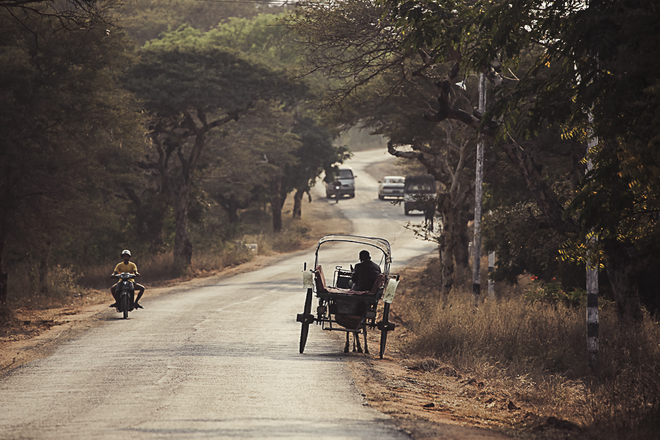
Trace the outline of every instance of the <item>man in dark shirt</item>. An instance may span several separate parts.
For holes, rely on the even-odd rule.
[[[352,289],[358,291],[370,291],[372,288],[378,276],[381,272],[379,265],[373,262],[368,251],[362,250],[359,254],[360,263],[356,264],[353,271],[351,279],[353,283]]]

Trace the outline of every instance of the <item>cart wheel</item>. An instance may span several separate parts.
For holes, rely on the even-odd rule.
[[[380,359],[383,359],[384,354],[386,345],[388,330],[389,332],[389,312],[390,304],[385,302],[383,313],[383,319],[381,323],[380,353]]]
[[[309,321],[308,317],[311,313],[312,297],[312,289],[308,287],[305,303],[302,324],[300,342],[299,352],[303,354],[306,343],[309,330]]]
[[[380,348],[380,359],[383,359],[384,355],[387,338],[388,331],[384,328],[381,333]]]
[[[300,339],[300,343],[299,352],[302,354],[304,351],[308,334],[309,328],[309,324],[307,323],[303,323],[302,326]]]

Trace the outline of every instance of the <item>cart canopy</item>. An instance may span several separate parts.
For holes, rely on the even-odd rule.
[[[379,249],[384,255],[386,265],[388,268],[392,261],[390,243],[386,240],[382,238],[357,236],[351,235],[336,234],[325,236],[319,240],[317,247],[316,254],[318,257],[318,251],[322,244],[330,242],[348,242],[361,244]]]

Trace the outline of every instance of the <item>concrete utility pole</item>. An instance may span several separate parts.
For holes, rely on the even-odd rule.
[[[481,248],[481,227],[482,205],[483,166],[484,156],[484,142],[481,135],[477,144],[476,161],[475,195],[474,218],[473,264],[473,288],[474,306],[478,307],[480,292],[480,270]],[[486,100],[486,75],[482,72],[479,79],[479,101],[478,110],[481,114],[485,114]]]
[[[488,297],[489,301],[495,301],[495,283],[490,277],[492,272],[494,272],[495,258],[495,252],[491,251],[488,255],[488,272],[489,276],[488,281]]]
[[[598,368],[599,334],[599,296],[598,273],[599,263],[597,255],[595,251],[595,245],[598,239],[593,233],[586,240],[587,251],[586,258],[586,275],[587,305],[586,310],[588,363],[593,372]],[[587,146],[587,155],[598,143],[598,138],[593,134],[594,118],[593,113],[589,111],[588,116],[589,128]],[[602,2],[598,0],[588,1],[588,7],[598,10]],[[593,162],[589,159],[587,163],[587,173],[593,169]],[[598,63],[599,56],[597,48],[592,54]],[[598,75],[598,70],[596,70],[596,78]]]
[[[598,262],[597,253],[593,250],[598,239],[593,235],[587,238],[586,279],[587,301],[586,313],[587,329],[588,364],[594,371],[597,367],[598,362],[599,340],[599,295],[598,272],[599,260]],[[598,144],[598,138],[590,137],[587,143],[587,153]],[[593,169],[593,165],[590,159],[587,163],[587,172]],[[590,113],[589,118],[590,122],[593,122],[593,117]]]

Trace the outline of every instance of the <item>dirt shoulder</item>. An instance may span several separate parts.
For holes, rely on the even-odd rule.
[[[379,337],[370,332],[369,340],[373,351],[370,355],[349,353],[346,358],[356,385],[369,406],[393,418],[394,423],[417,440],[450,439],[464,440],[481,439],[503,440],[512,438],[548,440],[578,438],[580,433],[578,427],[569,422],[552,417],[540,417],[524,402],[519,401],[515,393],[489,380],[465,374],[455,368],[436,359],[405,357],[399,348],[403,346],[408,335],[405,325],[397,318],[394,306],[391,320],[397,324],[397,328],[389,334],[384,358],[380,360],[378,352]]]

